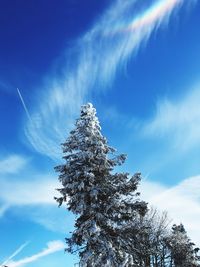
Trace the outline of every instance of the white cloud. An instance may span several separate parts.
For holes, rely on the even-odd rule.
[[[0,218],[6,215],[6,212],[9,210],[17,216],[25,218],[41,225],[48,229],[58,232],[64,232],[67,228],[72,227],[66,223],[69,216],[64,209],[57,209],[58,205],[54,198],[56,196],[60,196],[59,192],[56,189],[60,187],[57,177],[52,175],[35,173],[27,164],[28,161],[24,157],[17,155],[10,155],[0,161],[0,175],[1,173],[0,182]]]
[[[182,152],[187,150],[196,146],[200,146],[200,109],[199,105],[200,101],[200,85],[195,87],[195,89],[189,91],[189,93],[184,97],[182,99],[174,100],[165,99],[158,102],[156,111],[155,115],[150,122],[147,123],[144,128],[145,135],[151,136],[154,138],[161,137],[165,138],[168,137],[173,146],[177,148]]]
[[[4,266],[9,262],[16,256],[27,246],[29,242],[25,242],[25,243],[21,245],[18,249],[14,250],[16,251],[10,255],[2,264],[2,266]]]
[[[52,254],[61,250],[64,250],[65,246],[65,245],[62,241],[58,240],[56,241],[52,241],[47,243],[47,248],[44,249],[40,252],[31,256],[23,258],[23,259],[16,261],[12,261],[8,262],[9,267],[16,267],[25,266],[29,264],[30,263],[37,261],[41,258],[50,254]]]
[[[0,206],[0,218],[4,216],[5,212],[8,210],[9,206],[8,204],[4,204]]]
[[[145,192],[141,196],[150,203],[149,204],[154,206],[161,210],[166,210],[168,213],[170,218],[173,219],[173,223],[177,223],[178,224],[182,222],[184,224],[188,234],[194,242],[198,245],[200,245],[200,234],[199,230],[200,214],[200,175],[196,176],[185,179],[177,185],[169,187],[157,183],[149,182],[151,181],[145,182],[141,185],[141,192]]]
[[[142,198],[146,201],[149,201],[152,197],[165,191],[166,190],[166,186],[163,185],[155,182],[153,182],[150,180],[145,179],[147,180],[142,180],[140,187],[140,188],[139,192],[140,191],[142,195],[141,194]]]
[[[14,179],[10,180],[1,178],[0,183],[0,200],[4,203],[9,206],[32,205],[50,205],[55,204],[54,196],[58,194],[56,190],[59,186],[59,184],[56,178],[54,179],[50,176],[34,175],[36,176],[29,177],[29,180],[21,179]]]
[[[67,229],[72,229],[73,227],[71,221],[73,221],[72,215],[66,211],[64,206],[60,209],[58,209],[58,204],[54,198],[56,196],[60,196],[59,192],[55,189],[62,187],[59,183],[57,178],[50,175],[41,174],[39,175],[29,173],[25,178],[25,174],[21,177],[17,177],[10,179],[6,176],[0,178],[0,218],[6,215],[6,211],[9,210],[16,216],[36,223],[41,225],[47,229],[52,231],[65,233]],[[68,219],[71,218],[70,224]]]
[[[28,160],[23,157],[22,156],[13,154],[14,155],[10,155],[4,158],[1,155],[0,166],[0,174],[15,174],[17,173],[24,168],[27,163]]]
[[[68,63],[63,72],[65,74],[61,77],[50,77],[48,84],[49,89],[45,89],[45,95],[40,97],[40,101],[36,108],[36,111],[31,114],[32,121],[28,121],[26,132],[29,141],[36,150],[54,158],[59,156],[59,148],[58,144],[63,141],[74,120],[74,117],[80,109],[80,105],[87,99],[90,92],[96,88],[105,86],[111,82],[120,66],[127,62],[129,57],[135,54],[142,43],[148,40],[152,32],[160,26],[163,22],[167,22],[172,11],[185,1],[183,0],[160,0],[154,1],[151,5],[138,8],[138,1],[132,0],[118,0],[115,4],[110,7],[92,29],[81,38],[74,49],[73,62]]]
[[[18,209],[14,211],[15,215],[24,218],[40,225],[51,231],[64,234],[66,235],[66,231],[67,232],[73,231],[73,229],[75,217],[71,212],[67,211],[65,207],[58,208],[58,206],[41,205],[36,207],[30,206],[26,206],[18,207]]]

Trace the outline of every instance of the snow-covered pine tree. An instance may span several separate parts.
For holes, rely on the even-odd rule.
[[[62,184],[62,188],[58,189],[62,196],[56,199],[60,205],[66,203],[68,209],[76,215],[75,229],[70,238],[65,239],[68,245],[67,251],[72,253],[76,250],[79,250],[80,262],[81,267],[94,267],[107,266],[112,267],[129,266],[133,266],[133,256],[126,253],[123,248],[126,241],[123,239],[122,230],[128,223],[134,220],[135,215],[143,216],[147,210],[147,206],[145,202],[139,200],[138,196],[137,187],[141,178],[139,172],[130,178],[128,173],[114,173],[114,167],[123,164],[126,158],[124,154],[117,156],[114,154],[115,150],[108,145],[106,138],[102,136],[99,122],[96,116],[96,110],[90,103],[82,106],[80,118],[76,120],[75,129],[71,131],[69,136],[66,141],[62,145],[65,163],[55,168],[59,175],[59,180]]]
[[[174,224],[172,228],[172,232],[168,239],[168,245],[171,251],[171,255],[173,263],[175,267],[199,267],[200,265],[200,258],[197,254],[199,249],[194,247],[195,244],[191,242],[183,225],[184,224],[176,225]]]

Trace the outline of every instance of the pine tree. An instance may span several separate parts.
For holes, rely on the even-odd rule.
[[[177,225],[174,224],[172,228],[172,232],[169,238],[168,239],[168,245],[171,251],[172,263],[173,261],[175,267],[195,267],[200,266],[199,261],[199,257],[197,254],[199,249],[194,247],[195,244],[191,242],[191,241],[187,235],[187,233],[184,228],[183,224]]]
[[[126,243],[123,234],[124,229],[128,229],[127,225],[131,222],[138,216],[144,216],[147,210],[147,206],[145,202],[141,201],[138,197],[137,187],[141,177],[138,172],[130,178],[129,173],[114,173],[114,168],[119,165],[123,164],[126,158],[124,154],[116,156],[114,149],[108,146],[106,138],[102,136],[99,122],[96,116],[96,111],[91,104],[87,104],[81,107],[81,114],[75,125],[75,129],[71,131],[69,136],[66,141],[62,145],[65,163],[55,168],[59,175],[59,180],[62,184],[62,188],[57,190],[61,193],[61,197],[56,199],[61,206],[65,202],[68,209],[76,215],[75,228],[70,238],[65,239],[68,246],[67,251],[72,253],[79,249],[80,265],[84,267],[107,266],[111,267],[128,266],[135,266],[133,260],[134,256],[127,253],[125,249]]]

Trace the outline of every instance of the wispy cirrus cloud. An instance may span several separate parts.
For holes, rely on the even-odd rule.
[[[0,201],[1,205],[0,210],[0,217],[3,217],[6,213],[6,211],[10,210],[14,216],[25,219],[36,223],[44,227],[49,230],[62,233],[66,232],[66,229],[71,229],[72,227],[73,216],[66,211],[64,207],[60,209],[56,208],[58,205],[54,198],[56,196],[60,197],[56,189],[60,187],[58,180],[50,175],[40,174],[29,174],[29,179],[27,180],[22,177],[16,177],[16,179],[11,179],[11,180],[6,177],[0,179]],[[72,217],[69,224],[69,217]]]
[[[200,84],[190,91],[183,97],[176,100],[165,99],[158,101],[155,114],[151,120],[145,124],[143,130],[145,135],[154,138],[162,138],[167,139],[169,144],[174,147],[178,149],[181,153],[186,152],[190,149],[195,147],[200,146],[200,110],[199,106],[200,100]]]
[[[64,208],[60,209],[56,209],[57,203],[54,198],[56,196],[60,196],[57,190],[60,186],[57,178],[49,174],[36,172],[27,165],[29,161],[23,156],[13,154],[8,156],[0,161],[0,175],[1,173],[0,182],[0,218],[4,216],[9,209],[16,217],[22,217],[39,224],[48,229],[58,232],[65,232],[67,228],[72,228],[71,224],[67,223],[67,218],[70,216]]]
[[[34,205],[50,205],[55,204],[54,196],[57,194],[56,189],[59,185],[58,181],[49,175],[29,175],[30,180],[20,179],[19,178],[10,180],[6,178],[1,178],[0,183],[0,200],[5,203],[9,206],[13,206]]]
[[[24,157],[16,154],[12,154],[5,157],[1,156],[0,161],[0,174],[15,174],[22,170],[27,163],[28,162],[27,158]]]
[[[0,209],[0,214],[6,210],[6,207],[12,206],[29,205],[35,205],[44,204],[50,205],[55,204],[54,197],[57,193],[56,188],[59,187],[59,183],[57,179],[53,175],[47,174],[37,174],[28,164],[30,160],[26,157],[21,155],[15,154],[11,154],[4,157],[1,154],[0,159],[0,175],[1,173],[0,182],[0,199],[1,203],[4,203]]]
[[[184,2],[184,0],[161,0],[153,1],[147,5],[146,1],[126,0],[118,0],[111,6],[94,26],[83,37],[79,39],[74,49],[73,60],[66,63],[62,76],[49,78],[49,82],[45,91],[45,95],[41,97],[39,102],[31,116],[33,121],[28,121],[26,129],[26,134],[31,145],[38,151],[54,158],[59,155],[58,144],[65,139],[66,134],[73,123],[74,117],[77,113],[81,105],[88,97],[91,92],[97,88],[108,86],[114,77],[118,69],[133,55],[135,55],[141,44],[148,40],[153,31],[159,27],[162,23],[167,22],[172,12]]]
[[[6,211],[9,209],[9,205],[8,204],[4,204],[0,206],[0,218],[4,216]]]
[[[6,210],[11,206],[32,205],[47,204],[51,204],[55,203],[53,198],[56,193],[56,189],[58,185],[58,181],[50,175],[32,173],[29,166],[28,171],[27,170],[29,160],[23,156],[15,154],[11,154],[4,158],[1,156],[2,160],[0,162],[0,175],[1,173],[0,182],[0,200],[3,204],[0,208],[0,215],[3,215]],[[27,176],[27,172],[29,179],[25,179]]]
[[[198,246],[200,243],[199,225],[200,217],[200,194],[199,196],[200,188],[200,175],[192,177],[188,177],[176,185],[172,186],[166,186],[159,183],[154,182],[150,181],[143,181],[141,187],[142,197],[149,202],[150,205],[152,205],[162,211],[164,210],[168,212],[170,219],[173,219],[172,223],[178,224],[182,222],[184,224],[189,235]]]
[[[41,258],[48,255],[52,254],[61,250],[64,250],[65,246],[65,245],[62,241],[58,240],[54,241],[52,241],[47,243],[47,247],[45,248],[40,252],[28,257],[26,257],[17,261],[8,261],[8,265],[11,267],[19,267],[28,265],[29,263],[36,262]]]

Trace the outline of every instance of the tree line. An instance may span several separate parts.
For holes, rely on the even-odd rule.
[[[198,250],[188,236],[183,224],[175,225],[170,229],[170,223],[166,213],[159,213],[157,210],[149,208],[148,203],[140,199],[140,194],[137,190],[139,184],[141,180],[141,173],[136,173],[132,176],[126,172],[115,172],[115,167],[122,165],[126,159],[126,155],[122,154],[116,156],[116,150],[108,145],[107,139],[102,135],[100,125],[97,117],[95,108],[90,103],[82,106],[80,117],[76,120],[75,127],[71,132],[66,141],[62,144],[64,164],[54,167],[59,174],[59,180],[63,187],[58,190],[61,195],[57,200],[59,206],[65,203],[68,210],[74,213],[76,217],[74,229],[70,237],[66,238],[67,248],[65,250],[71,253],[79,253],[81,267],[195,267],[200,266],[200,258],[198,255]]]

